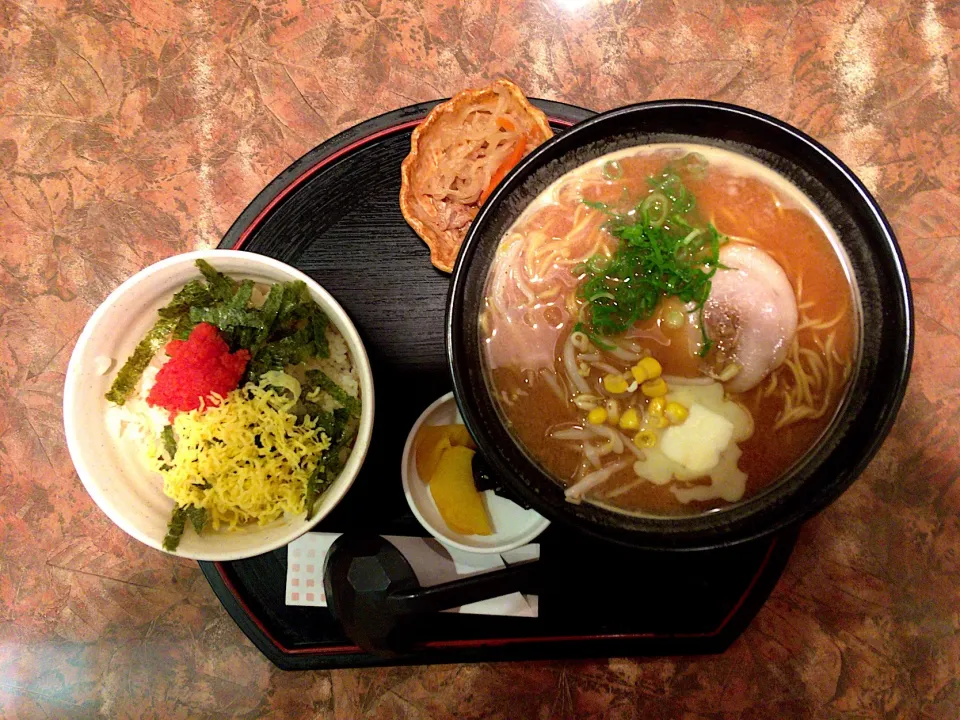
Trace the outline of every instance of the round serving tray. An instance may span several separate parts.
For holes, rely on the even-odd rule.
[[[405,222],[399,209],[400,163],[409,151],[412,130],[440,100],[398,109],[346,130],[303,156],[272,181],[240,215],[219,245],[275,257],[311,275],[341,303],[359,330],[372,363],[377,400],[373,437],[365,463],[350,492],[316,530],[330,532],[363,529],[385,534],[426,536],[405,502],[399,471],[406,434],[424,408],[452,388],[444,348],[444,317],[450,276],[433,268],[427,248]],[[285,606],[286,548],[237,562],[199,564],[227,611],[259,649],[280,667],[298,669],[393,663],[428,663],[573,656],[702,653],[722,650],[743,630],[767,597],[790,555],[794,534],[726,550],[684,554],[629,551],[596,544],[555,526],[539,538],[544,573],[538,587],[540,615],[537,619],[441,614],[419,629],[419,642],[408,656],[386,660],[365,655],[346,638],[326,609]],[[532,99],[548,116],[556,133],[594,114],[590,111],[561,103]],[[644,583],[657,583],[657,593],[635,593]],[[574,618],[568,611],[573,596],[580,611]]]

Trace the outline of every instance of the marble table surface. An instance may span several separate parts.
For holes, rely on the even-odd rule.
[[[957,718],[960,714],[960,252],[960,9],[955,2],[926,1],[598,0],[352,0],[323,2],[199,0],[13,0],[0,4],[0,717],[58,718],[102,716],[132,718],[262,717],[411,718]],[[748,631],[723,656],[521,663],[288,673],[272,668],[225,614],[195,564],[146,549],[114,527],[92,502],[77,479],[65,446],[60,412],[65,366],[84,321],[112,288],[137,270],[170,254],[214,245],[251,198],[292,160],[341,129],[392,108],[443,96],[501,75],[510,76],[530,94],[599,109],[657,98],[698,97],[744,104],[783,118],[823,141],[859,174],[889,215],[909,265],[917,309],[917,351],[909,391],[894,430],[865,474],[840,500],[804,528],[787,572]]]

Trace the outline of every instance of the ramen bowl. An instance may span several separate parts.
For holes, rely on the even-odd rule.
[[[341,472],[318,501],[312,517],[284,515],[266,525],[252,524],[229,531],[185,532],[174,554],[182,557],[208,561],[229,561],[255,556],[284,546],[320,522],[348,492],[362,465],[372,434],[374,406],[373,379],[367,354],[352,321],[337,301],[312,278],[278,260],[252,253],[222,250],[201,250],[167,258],[137,273],[112,292],[93,314],[78,339],[66,373],[63,413],[68,448],[80,479],[93,500],[116,525],[136,539],[161,551],[175,502],[164,494],[164,478],[143,463],[143,443],[113,433],[107,420],[109,404],[105,396],[119,367],[157,320],[157,313],[183,285],[199,276],[195,261],[203,259],[230,277],[264,283],[302,280],[311,296],[343,337],[359,380],[361,398],[360,423],[352,451]]]
[[[455,394],[461,415],[487,461],[505,485],[545,517],[603,539],[635,547],[657,549],[703,549],[734,544],[772,533],[805,520],[837,498],[861,473],[880,446],[896,417],[907,383],[913,348],[912,303],[906,269],[892,230],[875,200],[851,171],[828,150],[795,128],[761,113],[730,105],[697,101],[663,101],[632,106],[597,115],[545,143],[525,158],[492,194],[472,224],[455,266],[446,318],[446,341]],[[488,370],[489,327],[481,328],[481,316],[487,309],[488,282],[504,237],[547,189],[556,194],[556,182],[578,167],[632,148],[676,147],[698,145],[707,156],[735,155],[795,188],[828,228],[850,290],[851,345],[844,369],[844,389],[823,417],[815,437],[763,487],[708,507],[694,504],[684,513],[661,514],[656,511],[618,508],[614,503],[581,498],[571,503],[563,485],[545,465],[543,453],[518,440],[518,424],[506,408],[507,399]],[[774,422],[757,422],[750,436],[773,444]],[[514,393],[509,402],[524,402],[522,390]]]

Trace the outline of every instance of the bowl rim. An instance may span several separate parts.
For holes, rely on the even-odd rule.
[[[83,486],[99,508],[124,532],[146,545],[169,555],[195,560],[219,562],[238,560],[260,555],[285,546],[314,527],[335,508],[349,490],[360,471],[371,441],[375,406],[373,375],[368,355],[358,332],[345,310],[317,281],[301,271],[276,259],[252,252],[212,248],[196,250],[168,257],[142,269],[115,288],[96,309],[87,321],[71,354],[64,380],[63,421],[69,454]],[[98,331],[105,315],[140,282],[171,267],[192,264],[199,259],[215,262],[217,258],[231,258],[249,264],[251,268],[269,268],[293,280],[302,280],[314,296],[319,298],[321,306],[344,338],[360,380],[361,394],[361,419],[353,449],[334,485],[344,477],[348,478],[334,493],[328,507],[301,524],[292,524],[288,532],[271,542],[258,545],[251,549],[228,552],[207,551],[197,552],[166,551],[158,541],[127,519],[112,500],[107,497],[82,458],[84,434],[81,424],[74,422],[81,371],[79,365],[84,349]]]
[[[446,535],[422,514],[414,498],[410,487],[413,482],[409,470],[410,458],[417,434],[428,418],[439,408],[455,400],[453,391],[446,393],[431,403],[419,416],[409,431],[404,445],[401,462],[401,479],[404,495],[413,514],[423,527],[441,544],[469,553],[484,554],[500,554],[517,548],[532,542],[549,527],[551,521],[538,513],[539,520],[523,533],[498,545],[483,547],[472,546],[452,539]]]
[[[857,176],[831,151],[799,129],[762,112],[726,103],[689,99],[668,99],[629,105],[598,114],[553,137],[525,157],[493,192],[472,222],[455,265],[448,298],[445,337],[448,364],[462,418],[482,448],[491,446],[480,412],[475,409],[477,390],[468,377],[472,359],[465,346],[464,296],[472,289],[468,287],[471,263],[477,253],[485,227],[495,222],[507,198],[537,170],[593,142],[590,132],[599,125],[608,129],[607,136],[616,137],[618,121],[622,123],[621,134],[633,132],[665,136],[672,134],[670,128],[636,129],[642,115],[674,111],[695,112],[745,123],[758,133],[763,129],[777,136],[776,146],[793,145],[828,166],[821,175],[835,175],[836,182],[823,184],[834,195],[840,185],[853,192],[855,205],[870,228],[869,239],[873,254],[883,251],[881,256],[897,287],[892,302],[902,314],[902,351],[893,359],[882,417],[873,436],[861,442],[859,459],[845,468],[843,481],[832,480],[802,508],[776,508],[763,527],[724,527],[727,511],[683,518],[643,519],[662,529],[629,530],[590,523],[570,512],[556,511],[523,483],[510,480],[511,465],[488,452],[494,469],[506,475],[505,482],[543,515],[602,539],[641,548],[691,550],[725,546],[758,538],[804,521],[837,498],[864,470],[888,434],[904,397],[912,361],[914,344],[913,302],[906,267],[891,227],[878,204]],[[690,532],[691,522],[713,515],[721,519],[711,531]],[[740,144],[762,149],[758,135],[740,135]],[[544,171],[553,181],[568,171]],[[698,138],[720,141],[724,138],[704,132]],[[694,133],[683,133],[692,143]],[[760,510],[750,516],[761,516]]]

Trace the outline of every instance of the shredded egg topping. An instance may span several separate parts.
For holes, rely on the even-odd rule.
[[[264,525],[287,513],[297,516],[305,512],[304,498],[308,479],[331,443],[326,433],[316,433],[316,420],[307,416],[300,422],[290,411],[300,390],[290,388],[292,397],[272,391],[267,386],[279,384],[267,373],[259,384],[249,384],[231,392],[207,407],[177,415],[173,426],[178,440],[174,458],[152,457],[152,466],[164,476],[164,493],[182,507],[189,504],[206,509],[214,530],[225,524],[230,528],[253,522]]]

